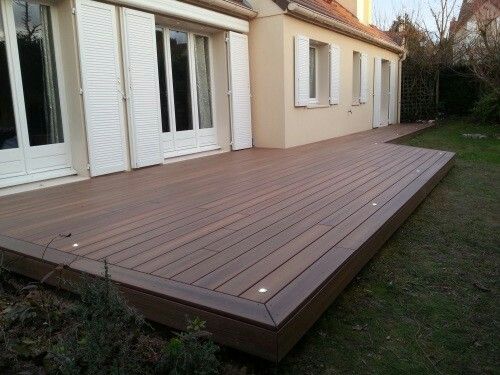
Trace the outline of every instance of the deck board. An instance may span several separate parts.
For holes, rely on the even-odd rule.
[[[251,149],[111,175],[35,191],[0,197],[0,246],[11,260],[12,269],[37,279],[59,264],[60,274],[72,279],[83,273],[98,276],[102,274],[104,259],[110,266],[111,277],[120,285],[126,297],[150,319],[178,328],[183,328],[186,315],[204,318],[216,340],[271,360],[281,359],[383,243],[399,226],[451,167],[453,159],[452,153],[387,143],[423,130],[423,125],[397,125],[285,150]],[[72,237],[62,239],[58,234],[68,234]],[[48,282],[58,283],[54,275]]]

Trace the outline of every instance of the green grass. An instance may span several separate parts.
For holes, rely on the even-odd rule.
[[[289,374],[448,374],[499,373],[498,276],[500,237],[499,219],[500,145],[496,128],[492,126],[480,126],[462,121],[448,121],[406,142],[411,145],[457,152],[456,164],[450,172],[356,278],[276,369],[243,356],[236,361],[240,366],[247,366],[251,372]],[[484,139],[467,139],[461,135],[465,133],[479,133],[489,136]]]

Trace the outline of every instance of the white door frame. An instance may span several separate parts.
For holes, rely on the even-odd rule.
[[[165,64],[167,84],[167,96],[170,128],[170,132],[162,133],[164,149],[164,157],[167,158],[218,148],[217,141],[217,130],[214,100],[214,80],[212,46],[212,39],[210,35],[191,31],[181,28],[174,28],[157,25],[157,30],[163,29]],[[175,31],[187,33],[188,38],[188,53],[189,75],[191,103],[191,113],[193,125],[193,129],[185,131],[177,131],[176,127],[175,108],[175,104],[170,43],[170,31]],[[196,79],[194,45],[194,39],[196,35],[207,37],[209,42],[209,54],[211,97],[212,128],[204,129],[199,128],[197,88]],[[202,142],[207,138],[212,138],[215,142]]]
[[[71,168],[70,137],[68,123],[68,116],[65,98],[65,85],[62,66],[62,56],[59,38],[60,32],[56,10],[48,5],[50,14],[58,90],[58,95],[64,142],[37,146],[30,146],[28,125],[24,97],[24,92],[17,39],[17,35],[12,0],[0,0],[0,7],[3,18],[4,29],[5,33],[7,58],[17,136],[18,148],[5,150],[0,150],[0,162],[8,162],[12,167],[11,173],[0,173],[1,179],[31,175],[25,179],[16,178],[17,183],[33,181],[38,179],[51,178],[56,170],[66,169],[66,171],[54,175],[64,175],[76,173]],[[4,180],[1,185],[11,185]],[[13,167],[13,163],[18,164]]]

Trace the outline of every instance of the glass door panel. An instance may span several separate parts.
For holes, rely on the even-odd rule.
[[[197,90],[198,116],[200,129],[213,128],[212,117],[212,112],[210,76],[210,67],[208,47],[209,43],[208,38],[204,36],[196,35],[194,39],[195,43],[194,47],[195,55],[196,82]]]
[[[11,84],[11,71],[9,68],[9,60],[11,57],[8,53],[8,48],[7,29],[4,23],[4,15],[0,7],[0,186],[2,186],[2,178],[20,176],[26,174],[26,168],[23,150],[20,146],[21,142],[18,135],[19,131],[15,113],[13,91]]]
[[[28,133],[30,146],[37,146],[55,144],[64,142],[57,78],[50,13],[49,7],[47,6],[19,1],[13,3],[20,65],[23,87]]]
[[[157,52],[158,70],[159,84],[160,94],[161,112],[162,122],[162,132],[167,133],[171,131],[170,126],[169,112],[168,99],[168,93],[166,73],[166,67],[164,35],[163,29],[156,29],[156,36]]]
[[[217,141],[216,133],[213,122],[212,103],[211,74],[209,47],[209,38],[201,35],[194,35],[194,56],[196,75],[196,90],[198,117],[198,132],[197,137],[199,146],[204,146],[215,145]]]
[[[163,147],[166,158],[192,152],[198,148],[217,144],[217,139],[212,110],[212,93],[210,57],[210,41],[208,37],[178,30],[170,30],[161,26],[157,26],[156,36],[158,64],[162,107],[161,111],[163,130]]]
[[[8,64],[5,32],[3,24],[1,8],[0,10],[0,86],[2,89],[0,97],[0,150],[10,149],[18,147],[17,130],[15,121],[11,87]]]
[[[170,33],[170,40],[172,71],[173,86],[175,107],[175,115],[176,131],[180,131],[193,130],[190,80],[188,46],[188,34],[184,32],[176,31],[171,30]]]

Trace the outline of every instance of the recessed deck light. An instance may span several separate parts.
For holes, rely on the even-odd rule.
[[[72,246],[76,248],[77,247],[79,246],[78,243],[74,243]]]
[[[266,293],[267,291],[267,289],[265,288],[261,288],[257,291],[260,293]]]
[[[372,204],[373,206],[377,206],[377,203],[373,202]]]
[[[419,173],[420,171],[420,169],[417,169],[416,172]]]

